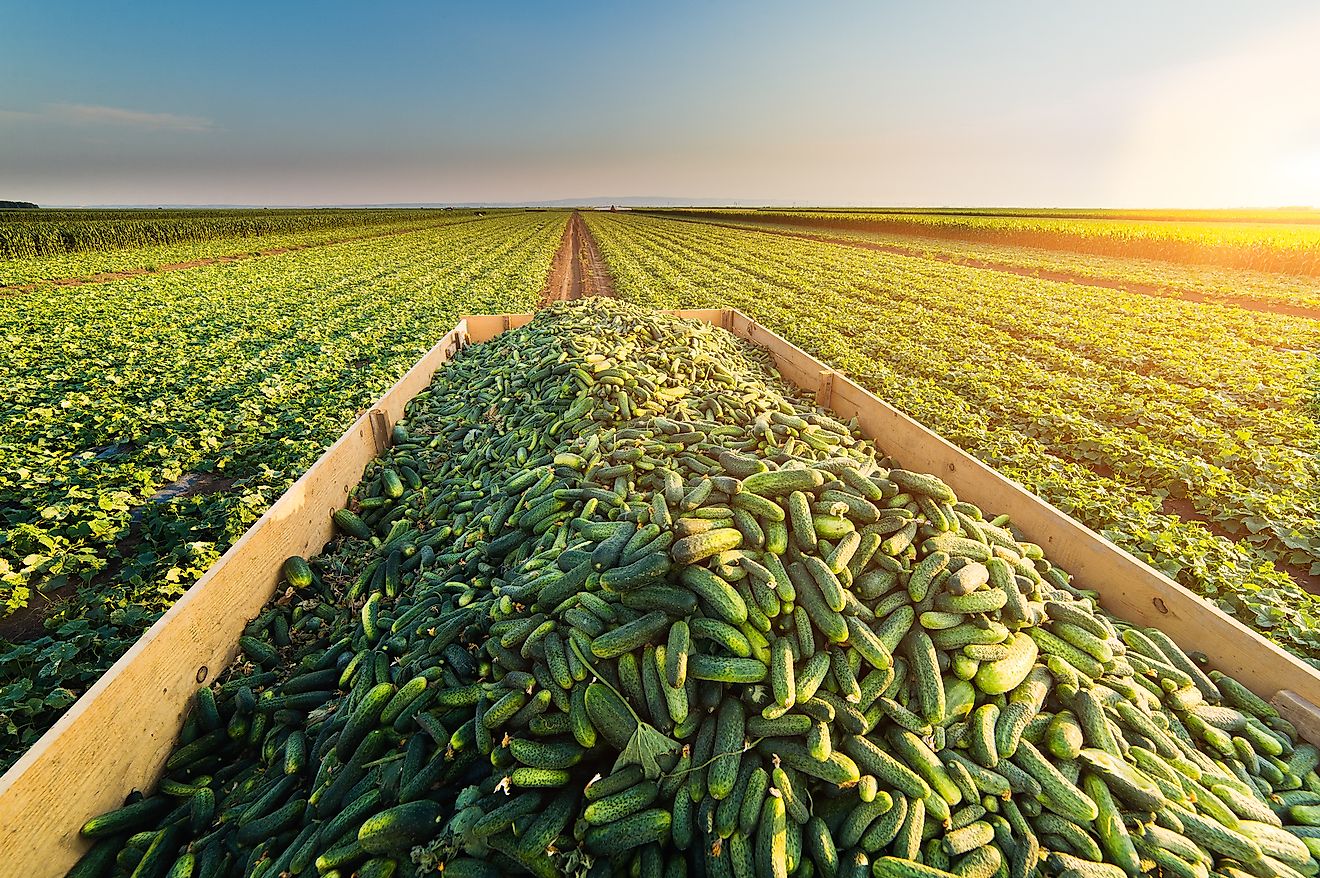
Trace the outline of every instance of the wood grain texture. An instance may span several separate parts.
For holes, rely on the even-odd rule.
[[[1313,743],[1320,741],[1320,709],[1312,702],[1293,691],[1285,689],[1276,693],[1270,702],[1279,712],[1283,718],[1292,723],[1302,736]]]
[[[314,556],[334,534],[330,514],[345,505],[345,499],[377,452],[372,419],[391,425],[399,420],[408,401],[429,384],[434,371],[454,353],[466,337],[466,325],[460,322],[314,463],[187,593],[137,641],[0,780],[0,862],[22,867],[22,875],[62,875],[88,847],[76,832],[86,819],[119,806],[132,789],[149,790],[156,781],[199,684],[208,683],[233,660],[241,629],[266,603],[279,585],[283,561],[291,555]]]

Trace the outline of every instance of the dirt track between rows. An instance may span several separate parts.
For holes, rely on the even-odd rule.
[[[746,232],[754,232],[852,247],[895,255],[939,261],[964,267],[1044,280],[1110,289],[1159,298],[1170,298],[1315,320],[1320,320],[1320,309],[1270,302],[1209,295],[1183,289],[1079,275],[1066,272],[1031,268],[985,259],[927,252],[916,246],[908,247],[834,236],[816,232],[782,230],[696,218],[679,217],[666,213],[647,213],[648,216],[685,222],[697,223]]]
[[[595,240],[578,212],[574,211],[566,227],[558,250],[552,261],[546,283],[538,300],[538,309],[556,301],[573,300],[589,296],[616,296],[613,281]]]

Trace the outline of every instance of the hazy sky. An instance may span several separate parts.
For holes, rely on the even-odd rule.
[[[1162,206],[1320,205],[1320,3],[1190,0],[867,2],[474,3],[332,2],[119,3],[0,0],[0,196],[53,204],[146,203],[335,203],[529,200],[632,195],[826,204]]]

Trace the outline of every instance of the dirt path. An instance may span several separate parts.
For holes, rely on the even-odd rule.
[[[679,217],[663,213],[650,213],[646,215],[667,219],[706,224],[745,232],[750,231],[865,249],[889,254],[935,260],[965,267],[1039,279],[1117,290],[1160,298],[1172,298],[1199,303],[1207,303],[1253,311],[1320,320],[1320,309],[1278,303],[1209,295],[1183,289],[1086,276],[1080,276],[1067,272],[1030,268],[992,260],[927,252],[915,246],[907,247],[833,236],[819,233],[799,232],[720,222],[714,220]]]
[[[476,217],[469,219],[424,225],[406,229],[360,235],[319,242],[266,249],[247,253],[203,258],[185,262],[164,264],[151,268],[140,268],[121,271],[100,273],[87,276],[56,279],[34,283],[5,286],[0,286],[0,297],[11,296],[57,286],[72,286],[106,283],[142,275],[184,270],[200,267],[234,262],[335,245],[397,236],[437,227],[450,227],[479,221],[485,217]]]
[[[558,248],[552,260],[545,284],[538,298],[536,306],[537,310],[554,302],[571,298],[570,293],[576,287],[577,261],[577,216],[575,212],[566,225]]]
[[[579,226],[579,239],[578,260],[582,273],[582,295],[616,297],[616,291],[612,277],[600,251],[599,246],[579,214],[575,211],[574,220]]]
[[[598,245],[578,212],[574,211],[567,225],[537,304],[538,309],[555,301],[580,299],[586,296],[614,296],[615,292],[612,278],[600,253]]]

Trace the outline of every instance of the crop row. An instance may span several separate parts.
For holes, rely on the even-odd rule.
[[[14,297],[0,319],[5,355],[0,378],[7,390],[0,411],[0,595],[14,611],[40,591],[59,596],[45,621],[46,636],[20,643],[0,641],[0,748],[12,756],[103,670],[226,549],[355,417],[442,335],[463,312],[529,310],[544,282],[565,223],[562,213],[503,217],[263,259],[102,284]]]
[[[788,227],[753,215],[718,220],[751,229],[876,244],[914,256],[971,264],[990,264],[1014,272],[1073,278],[1076,282],[1131,289],[1150,289],[1171,297],[1206,297],[1233,302],[1299,307],[1320,310],[1320,284],[1315,277],[1281,274],[1205,265],[1184,265],[1132,257],[1104,256],[1031,247],[930,238],[914,234],[888,233],[807,225]],[[664,216],[678,216],[668,211]]]
[[[1320,328],[1314,322],[999,275],[945,264],[775,236],[657,219],[600,215],[588,218],[623,297],[663,307],[735,306],[837,366],[923,422],[1191,588],[1214,599],[1301,655],[1320,657],[1320,606],[1287,575],[1285,568],[1304,578],[1320,571],[1316,449],[1320,447],[1320,427],[1306,408],[1313,398],[1314,362],[1304,351],[1316,347]]]
[[[359,216],[366,224],[353,224],[354,216],[344,216],[342,223],[251,235],[233,235],[69,252],[57,252],[34,256],[0,260],[0,286],[37,286],[56,283],[69,279],[124,272],[154,272],[170,266],[188,265],[204,260],[249,256],[384,235],[477,220],[471,213],[398,211],[390,214],[367,214]]]
[[[0,259],[14,259],[55,254],[214,239],[294,233],[329,228],[357,227],[442,217],[441,211],[414,210],[320,210],[197,210],[143,211],[94,210],[90,211],[13,211],[0,214]]]
[[[939,213],[923,213],[702,210],[690,214],[720,218],[739,217],[790,225],[812,225],[868,232],[908,234],[1003,245],[1035,247],[1125,258],[1145,258],[1181,263],[1217,265],[1223,267],[1305,275],[1320,275],[1320,225],[1312,223],[1184,222],[1098,218],[1088,219],[1035,216],[993,216]]]

